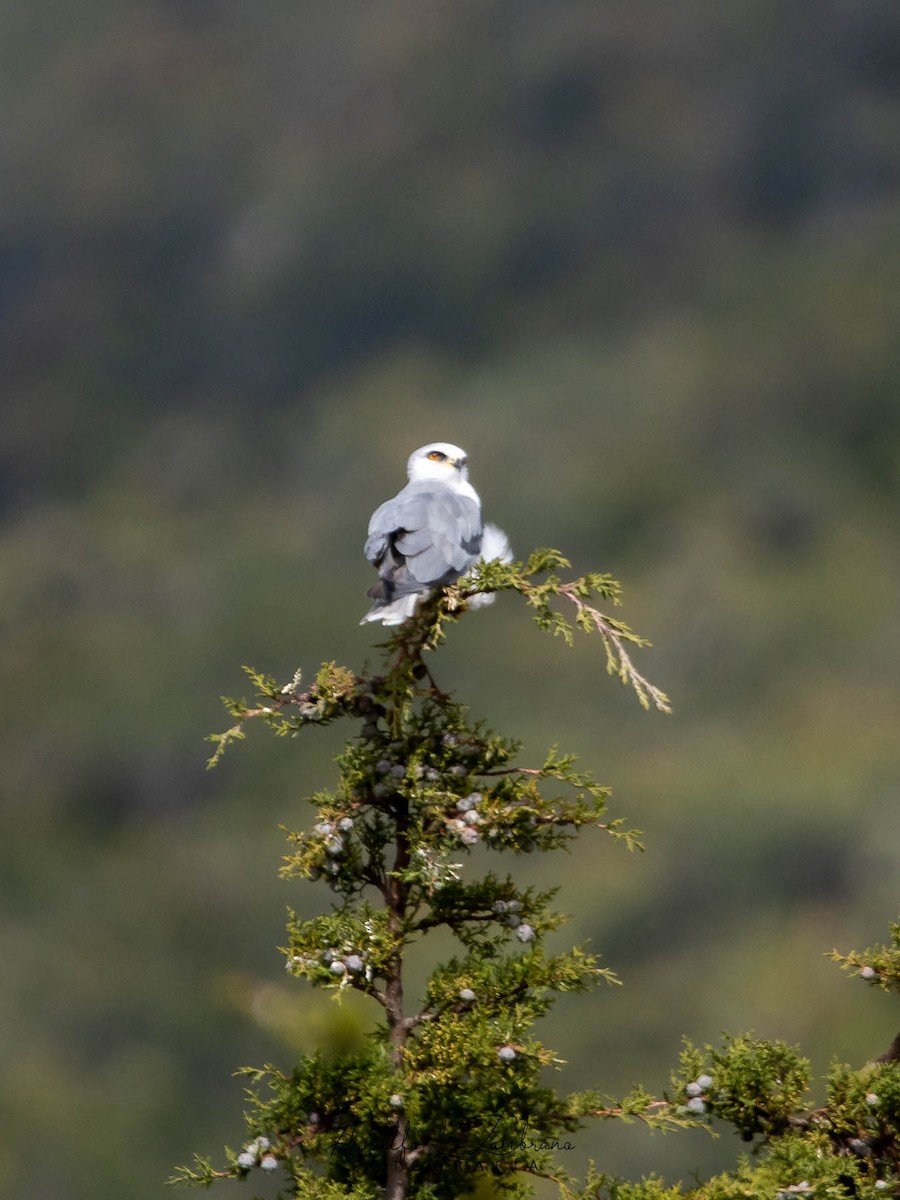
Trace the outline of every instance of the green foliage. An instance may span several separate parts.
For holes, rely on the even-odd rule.
[[[560,850],[584,827],[595,827],[628,849],[641,848],[637,832],[607,814],[609,791],[554,745],[537,767],[517,764],[518,744],[492,731],[436,686],[424,658],[476,594],[508,589],[523,594],[539,626],[572,642],[575,630],[599,632],[619,679],[631,684],[642,704],[668,709],[664,695],[634,670],[623,643],[646,644],[636,634],[587,605],[591,595],[619,602],[618,584],[597,573],[566,583],[550,572],[569,564],[556,551],[538,551],[523,565],[486,564],[424,608],[386,642],[384,673],[365,677],[328,662],[304,691],[299,671],[287,686],[245,667],[256,690],[256,702],[225,700],[237,724],[219,736],[212,766],[253,718],[282,736],[344,717],[360,723],[338,759],[339,785],[310,797],[316,816],[309,829],[287,832],[292,846],[281,875],[326,883],[336,896],[329,911],[307,920],[290,913],[285,954],[288,973],[339,995],[352,988],[383,1007],[384,1020],[363,1054],[332,1060],[312,1055],[287,1075],[270,1066],[254,1074],[248,1098],[249,1141],[221,1173],[203,1159],[176,1178],[205,1186],[221,1175],[243,1177],[256,1167],[282,1172],[293,1195],[307,1194],[311,1166],[346,1194],[456,1198],[488,1175],[494,1187],[519,1195],[521,1174],[566,1178],[555,1157],[583,1117],[600,1114],[601,1098],[592,1092],[562,1096],[544,1082],[543,1072],[561,1063],[535,1036],[532,1028],[560,993],[589,990],[599,980],[617,984],[615,975],[580,948],[549,955],[543,937],[565,920],[552,906],[556,889],[540,892],[490,870],[468,879],[467,863],[476,849],[517,854]],[[403,991],[404,965],[417,941],[442,926],[454,935],[463,953],[433,969],[420,1004],[410,1008]],[[609,1115],[663,1122],[650,1096],[638,1091]],[[550,607],[559,596],[575,603],[574,622]]]
[[[707,1045],[702,1052],[688,1042],[681,1055],[681,1071],[672,1077],[673,1092],[690,1100],[698,1079],[710,1079],[709,1085],[697,1092],[709,1113],[733,1125],[746,1141],[758,1134],[770,1135],[784,1131],[801,1107],[801,1102],[809,1086],[810,1064],[784,1042],[765,1042],[743,1036],[726,1038],[723,1048],[717,1049]]]
[[[880,1193],[874,1189],[875,1180],[864,1165],[851,1157],[835,1155],[826,1139],[818,1133],[788,1132],[773,1146],[762,1160],[757,1162],[748,1157],[742,1157],[735,1172],[716,1176],[694,1193],[698,1200],[745,1200],[748,1195],[758,1196],[763,1200],[790,1200],[804,1197],[827,1196],[839,1200],[852,1197],[874,1196]]]
[[[747,1140],[758,1134],[763,1139],[752,1156],[741,1155],[734,1170],[715,1176],[691,1188],[669,1186],[655,1175],[636,1183],[616,1179],[593,1169],[581,1188],[562,1187],[565,1200],[748,1200],[779,1200],[823,1196],[839,1200],[868,1200],[897,1194],[900,1187],[900,1069],[896,1062],[874,1063],[859,1073],[842,1064],[834,1064],[827,1080],[827,1102],[821,1109],[807,1110],[801,1104],[808,1080],[808,1063],[783,1043],[740,1038],[726,1038],[723,1048],[684,1046],[678,1073],[671,1079],[675,1093],[699,1112],[727,1121]]]
[[[657,1176],[650,1176],[637,1184],[615,1179],[605,1174],[597,1172],[592,1166],[583,1188],[573,1189],[564,1186],[561,1190],[562,1200],[577,1200],[582,1197],[607,1197],[611,1200],[679,1200],[683,1194],[680,1187],[667,1187]]]
[[[872,985],[886,991],[891,990],[900,991],[900,923],[891,923],[890,928],[890,945],[875,945],[859,953],[853,952],[843,956],[835,950],[831,952],[830,957],[848,971],[854,971]]]
[[[722,1047],[684,1045],[679,1071],[672,1076],[672,1101],[684,1115],[691,1112],[699,1119],[725,1121],[747,1141],[760,1137],[754,1158],[742,1157],[734,1172],[719,1175],[686,1192],[669,1189],[656,1177],[633,1186],[598,1175],[579,1195],[654,1200],[681,1194],[700,1200],[742,1200],[750,1195],[768,1200],[788,1200],[796,1195],[865,1198],[896,1194],[900,1188],[900,1066],[897,1061],[898,1039],[881,1058],[856,1071],[842,1063],[834,1063],[828,1075],[826,1104],[813,1110],[804,1104],[810,1076],[808,1061],[782,1042],[771,1042],[744,1037],[726,1037]],[[852,967],[860,961],[878,961],[883,947],[858,954],[832,956]],[[897,925],[891,925],[891,940],[896,949]]]
[[[835,1063],[829,1073],[827,1103],[824,1111],[816,1116],[817,1123],[826,1128],[833,1139],[848,1146],[866,1147],[871,1157],[879,1157],[889,1153],[895,1156],[897,1132],[900,1128],[900,1065],[894,1061],[876,1061],[860,1071],[853,1071],[845,1064]]]

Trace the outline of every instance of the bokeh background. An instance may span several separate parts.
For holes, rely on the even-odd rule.
[[[696,3],[691,0],[368,0],[366,4],[144,0],[35,0],[0,11],[0,468],[3,796],[0,848],[0,1193],[58,1200],[159,1198],[172,1165],[242,1139],[240,1065],[353,1045],[366,1018],[285,978],[279,953],[286,904],[315,912],[317,888],[276,879],[287,827],[309,819],[303,797],[331,780],[341,731],[279,742],[258,731],[207,775],[203,736],[228,724],[217,696],[245,692],[243,661],[285,679],[330,657],[361,668],[377,636],[357,626],[370,576],[360,549],[370,510],[400,486],[408,452],[433,438],[464,444],[487,511],[523,555],[538,544],[561,547],[577,569],[611,570],[626,586],[625,617],[655,642],[640,666],[675,699],[675,716],[647,715],[604,671],[599,644],[569,649],[540,635],[511,596],[456,627],[435,669],[477,711],[536,755],[558,740],[616,792],[612,808],[646,831],[647,853],[632,856],[588,833],[572,856],[518,864],[528,877],[561,882],[560,906],[574,915],[559,944],[588,939],[625,986],[562,1001],[543,1034],[569,1063],[559,1085],[664,1088],[682,1036],[715,1041],[725,1029],[800,1042],[820,1075],[834,1055],[859,1064],[886,1047],[898,1024],[891,1002],[844,978],[823,953],[880,941],[897,910],[900,760],[900,9],[888,0]],[[741,1146],[730,1136],[657,1138],[602,1127],[585,1132],[568,1164],[689,1179],[732,1162]]]

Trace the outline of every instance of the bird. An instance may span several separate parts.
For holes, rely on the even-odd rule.
[[[432,442],[412,452],[407,463],[408,484],[394,497],[378,507],[370,519],[364,553],[378,572],[378,582],[366,592],[373,604],[359,624],[381,621],[384,626],[397,626],[414,617],[418,604],[466,573],[481,558],[511,562],[512,554],[507,536],[495,526],[483,524],[480,498],[468,479],[468,455],[458,446],[445,442]],[[493,595],[480,594],[469,599],[470,606],[479,607],[493,602]]]

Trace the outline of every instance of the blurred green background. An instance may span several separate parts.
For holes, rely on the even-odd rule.
[[[558,740],[615,791],[613,808],[646,831],[647,853],[634,857],[587,834],[573,855],[517,864],[534,878],[564,882],[559,905],[575,915],[559,944],[588,939],[626,986],[562,1002],[543,1035],[570,1063],[559,1085],[663,1088],[683,1035],[715,1041],[724,1029],[800,1041],[820,1074],[834,1055],[858,1064],[886,1047],[898,1024],[889,1001],[847,981],[822,953],[879,941],[897,910],[900,761],[900,9],[888,0],[798,2],[371,0],[364,4],[146,0],[37,0],[0,11],[0,357],[0,590],[3,826],[0,841],[0,1194],[62,1200],[159,1197],[173,1164],[242,1139],[240,1066],[353,1043],[361,1018],[285,978],[279,953],[286,904],[314,912],[318,889],[275,878],[288,827],[309,819],[303,797],[331,780],[341,729],[293,742],[255,734],[207,776],[203,735],[226,726],[218,694],[243,692],[242,661],[286,679],[330,657],[361,668],[378,636],[357,625],[371,573],[360,551],[369,512],[402,484],[408,452],[433,438],[465,445],[486,510],[522,553],[546,544],[624,581],[627,619],[656,643],[639,665],[674,697],[675,716],[648,715],[604,673],[600,645],[551,643],[510,596],[456,628],[434,669],[465,701],[536,755]],[[734,1160],[738,1143],[597,1127],[580,1137],[571,1168],[591,1153],[606,1170],[686,1178]]]

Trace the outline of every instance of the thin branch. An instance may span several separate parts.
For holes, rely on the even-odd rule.
[[[380,892],[383,898],[387,899],[386,892],[386,882],[383,870],[378,867],[370,856],[368,861],[360,870],[360,877],[364,883],[370,885]]]
[[[668,1101],[652,1101],[647,1105],[645,1109],[639,1112],[632,1111],[623,1107],[619,1107],[590,1110],[586,1110],[584,1116],[610,1117],[615,1117],[625,1115],[643,1118],[652,1110],[671,1107]]]
[[[575,606],[582,621],[589,621],[600,634],[606,649],[609,672],[618,676],[623,683],[632,686],[643,708],[649,708],[651,699],[657,709],[665,713],[672,713],[671,703],[667,695],[638,671],[624,645],[625,638],[617,627],[617,623],[604,616],[599,610],[585,602],[576,592],[574,583],[560,584],[559,594],[566,596]]]
[[[498,914],[490,912],[484,914],[470,913],[463,914],[457,911],[441,916],[430,916],[422,918],[409,927],[409,932],[423,932],[444,925],[451,925],[458,922],[462,919],[468,922],[489,922],[498,920]]]
[[[403,1020],[404,1027],[407,1033],[416,1028],[418,1024],[425,1023],[429,1023],[437,1020],[448,1011],[462,1011],[463,1004],[453,1005],[448,1004],[440,1007],[432,1011],[423,1011],[417,1014],[408,1016]]]
[[[514,767],[501,769],[485,771],[477,771],[476,774],[480,776],[501,776],[513,774],[526,774],[541,777],[545,776],[546,772],[541,768]]]

